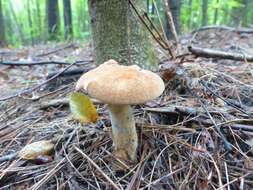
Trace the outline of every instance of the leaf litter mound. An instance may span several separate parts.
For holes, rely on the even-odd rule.
[[[81,75],[77,72],[71,76],[58,77],[34,90],[24,93],[17,93],[28,87],[43,83],[47,74],[57,72],[67,66],[61,65],[36,65],[27,67],[13,66],[0,66],[1,98],[11,96],[14,97],[0,101],[0,189],[93,189],[222,189],[226,188],[235,189],[253,189],[253,156],[252,152],[253,138],[253,63],[215,58],[203,58],[192,55],[186,55],[178,73],[170,80],[166,81],[166,89],[162,96],[156,100],[133,107],[139,135],[138,162],[134,167],[123,163],[112,155],[113,149],[112,141],[110,137],[110,122],[108,112],[104,104],[96,104],[100,119],[96,124],[82,125],[71,118],[68,103],[68,94],[73,91],[76,79]],[[92,59],[91,52],[89,46],[76,45],[65,48],[60,43],[54,47],[38,47],[16,50],[2,50],[10,54],[3,56],[3,60],[49,60],[59,60],[63,62],[69,62]],[[182,38],[181,43],[184,49],[190,40],[197,46],[221,49],[227,51],[253,51],[253,34],[241,35],[235,32],[212,30],[201,31],[192,39],[192,35]],[[49,140],[55,144],[51,159],[41,158],[38,162],[26,161],[18,158],[17,154],[27,144],[41,140]],[[91,61],[89,64],[71,66],[72,71],[87,70],[94,67]],[[122,168],[124,172],[115,171],[115,165]],[[42,57],[36,56],[38,52],[45,52]],[[162,64],[170,64],[168,61]]]

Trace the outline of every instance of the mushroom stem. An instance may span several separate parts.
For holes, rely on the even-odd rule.
[[[111,104],[107,106],[109,107],[110,115],[112,126],[112,136],[115,149],[115,154],[116,156],[124,161],[136,162],[136,154],[138,142],[137,134],[136,130],[135,123],[131,107],[128,105],[115,105]]]

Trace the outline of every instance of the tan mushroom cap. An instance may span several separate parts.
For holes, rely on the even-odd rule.
[[[128,66],[120,65],[114,60],[109,60],[96,68],[82,75],[78,81],[76,87],[77,90],[83,90],[87,92],[90,96],[108,104],[139,104],[153,99],[161,95],[164,90],[164,83],[162,79],[156,74],[150,71],[142,69],[136,65]]]

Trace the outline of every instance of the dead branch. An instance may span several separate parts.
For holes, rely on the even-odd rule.
[[[158,31],[158,30],[155,30],[155,31],[155,32],[151,29],[148,24],[143,18],[136,7],[132,1],[133,0],[128,0],[129,3],[133,10],[136,14],[141,22],[146,28],[149,32],[153,38],[163,49],[168,51],[171,57],[173,58],[175,57],[167,42],[162,38],[161,40],[159,37],[159,39],[156,37],[157,36],[155,35],[160,36],[160,33],[159,32],[157,33],[156,31]],[[146,20],[149,22],[150,22],[150,19]],[[151,25],[154,27],[154,24]]]
[[[250,117],[251,117],[251,114],[246,112],[246,111],[242,109],[236,105],[229,101],[228,101],[224,98],[218,94],[208,87],[208,86],[204,81],[200,81],[200,85],[201,84],[209,91],[215,96],[219,98],[223,101],[225,102],[230,106],[247,115]]]
[[[188,46],[188,50],[192,53],[196,55],[201,57],[212,58],[216,58],[227,59],[241,61],[247,61],[252,62],[253,60],[253,56],[251,55],[244,54],[240,53],[232,52],[227,52],[213,49],[197,47],[195,46],[190,45],[192,46]]]
[[[205,26],[191,32],[194,33],[202,31],[214,29],[217,30],[227,30],[231,32],[242,33],[253,33],[253,29],[247,28],[234,28],[226,26],[219,26],[215,25],[211,25],[209,26]]]
[[[31,92],[40,88],[49,82],[53,80],[59,76],[59,75],[67,70],[71,67],[77,63],[75,62],[73,62],[73,63],[66,67],[55,75],[41,83],[31,88],[20,90],[22,91],[15,93],[17,94],[9,95],[11,96],[1,98],[0,101],[3,101],[13,98],[20,96],[26,93],[31,93]]]
[[[53,61],[48,60],[50,61],[0,61],[0,65],[15,66],[25,66],[42,65],[47,65],[51,64],[62,65],[68,65],[72,64],[68,62],[56,61],[51,60]],[[76,61],[76,65],[85,65],[90,63],[94,61],[92,60],[78,60],[80,61]]]
[[[120,190],[122,189],[117,186],[119,185],[116,185],[110,177],[106,174],[104,172],[92,159],[81,150],[79,148],[75,147],[74,146],[75,150],[76,150],[84,157],[90,162],[88,163],[91,163],[100,173],[111,185],[114,189],[119,190]]]
[[[88,67],[83,68],[76,68],[72,69],[60,74],[58,77],[72,77],[76,75],[80,76],[82,74],[85,72],[87,72],[91,69],[93,69],[93,67]],[[56,75],[58,72],[51,72],[53,73],[49,73],[46,78],[47,79],[48,79]]]
[[[40,57],[47,56],[51,54],[53,54],[66,49],[71,48],[75,48],[76,46],[75,45],[71,43],[71,44],[65,46],[51,51],[43,53],[36,55],[36,57]]]
[[[16,152],[6,155],[5,155],[1,157],[0,158],[0,163],[7,161],[10,161],[16,158],[17,154]]]
[[[176,31],[174,22],[173,17],[172,15],[170,6],[167,0],[164,0],[164,3],[167,17],[168,21],[171,31],[171,32],[173,35],[177,45],[177,47],[179,46],[177,33]]]

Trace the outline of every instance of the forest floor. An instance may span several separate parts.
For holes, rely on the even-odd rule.
[[[94,67],[91,49],[89,45],[69,44],[44,45],[19,49],[0,49],[1,60],[0,67],[0,189],[108,189],[228,189],[232,190],[241,189],[253,189],[253,66],[252,62],[222,59],[218,57],[208,58],[197,56],[188,52],[187,47],[190,43],[194,46],[253,55],[253,33],[238,32],[229,30],[207,29],[181,37],[181,53],[188,53],[180,58],[178,66],[170,76],[172,61],[166,61],[162,59],[159,73],[166,82],[166,89],[162,96],[156,100],[134,107],[140,144],[138,150],[138,162],[135,166],[121,165],[125,172],[114,172],[113,163],[120,161],[112,154],[113,149],[110,134],[110,123],[106,105],[96,104],[97,109],[100,117],[97,123],[84,126],[72,119],[68,105],[68,94],[74,90],[75,82],[80,75],[80,71],[86,71]],[[49,140],[54,143],[54,151],[51,155],[31,161],[20,159],[18,153],[25,145],[42,140]],[[23,66],[26,62],[41,63],[35,65]],[[67,75],[64,71],[72,73]]]

